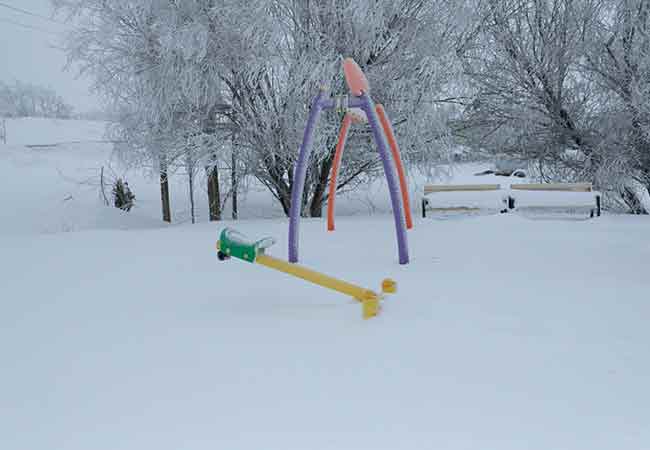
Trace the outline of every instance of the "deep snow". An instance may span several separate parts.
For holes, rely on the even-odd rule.
[[[363,322],[359,304],[342,296],[266,268],[237,261],[217,262],[214,245],[221,226],[233,226],[254,238],[273,235],[279,242],[268,252],[286,258],[286,218],[162,226],[158,221],[155,182],[132,175],[143,205],[128,215],[102,206],[93,187],[79,186],[59,176],[103,165],[109,149],[68,146],[46,154],[11,146],[0,147],[0,178],[10,191],[0,222],[0,449],[140,450],[145,449],[540,449],[645,449],[650,447],[650,375],[648,277],[650,219],[642,217],[607,215],[595,220],[531,220],[517,214],[418,220],[409,235],[412,263],[398,266],[391,217],[385,214],[338,216],[336,233],[327,233],[324,219],[302,221],[301,255],[306,265],[373,289],[388,275],[398,281],[398,292],[385,301],[380,317]],[[76,198],[74,214],[62,213],[53,205],[63,194]],[[264,196],[249,195],[246,214],[258,214]]]

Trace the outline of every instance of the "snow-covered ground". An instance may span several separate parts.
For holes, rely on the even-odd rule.
[[[301,256],[306,265],[375,290],[385,276],[398,280],[398,292],[385,300],[380,317],[363,321],[359,304],[340,295],[257,265],[237,261],[217,262],[214,243],[222,226],[233,226],[254,238],[273,236],[279,241],[268,253],[286,258],[287,219],[254,219],[272,209],[262,193],[251,193],[242,207],[246,221],[161,226],[155,180],[132,172],[129,179],[140,205],[128,215],[102,205],[95,186],[76,183],[107,162],[109,147],[73,144],[46,150],[0,145],[0,176],[4,193],[0,221],[0,448],[13,450],[274,449],[497,449],[638,450],[650,448],[650,338],[649,217],[607,215],[595,220],[531,220],[516,214],[419,220],[409,233],[411,264],[398,266],[392,218],[379,207],[363,209],[355,198],[341,199],[338,218],[336,233],[327,233],[323,219],[302,221]],[[356,195],[376,204],[381,188]],[[178,205],[183,202],[182,180],[174,181]]]

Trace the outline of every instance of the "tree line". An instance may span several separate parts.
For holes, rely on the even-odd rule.
[[[67,119],[72,117],[73,107],[70,105],[52,89],[28,83],[17,81],[11,84],[0,81],[0,116],[13,118],[32,117],[43,117],[50,118]]]

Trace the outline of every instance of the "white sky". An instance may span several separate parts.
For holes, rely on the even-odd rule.
[[[60,34],[66,27],[40,18],[14,11],[2,5],[7,5],[52,18],[52,8],[49,0],[0,0],[0,80],[7,82],[18,80],[52,88],[79,112],[98,109],[99,102],[95,96],[89,92],[89,81],[84,78],[79,79],[74,69],[64,70],[66,59],[64,52],[51,47],[60,44]],[[40,30],[25,28],[5,21],[17,22]]]

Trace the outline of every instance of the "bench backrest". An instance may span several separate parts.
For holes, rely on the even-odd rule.
[[[471,184],[467,185],[424,185],[424,194],[426,195],[431,193],[440,192],[448,192],[471,191],[485,191],[498,190],[501,188],[501,184]]]
[[[543,191],[556,191],[579,192],[593,192],[592,183],[543,183],[538,183],[536,184],[511,184],[511,190]]]

